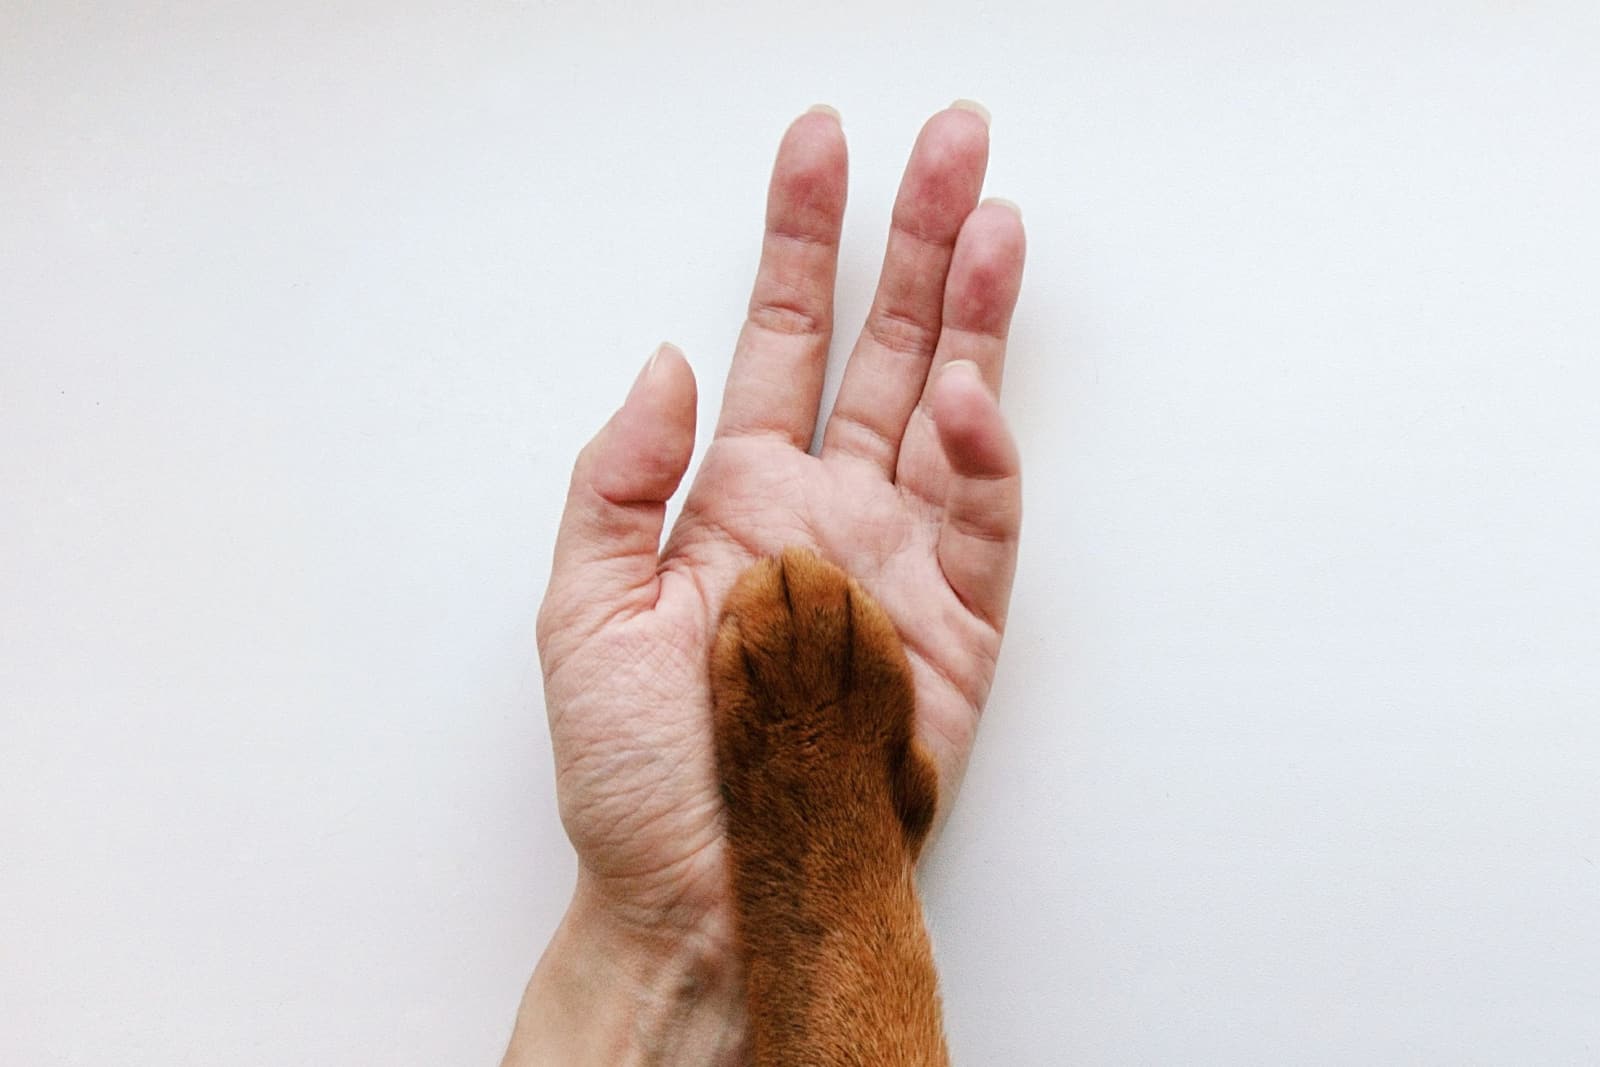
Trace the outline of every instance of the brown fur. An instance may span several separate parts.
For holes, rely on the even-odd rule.
[[[933,960],[914,883],[914,862],[932,821],[938,792],[934,767],[913,738],[914,696],[909,666],[896,631],[884,611],[840,570],[805,551],[792,549],[747,569],[728,598],[714,645],[711,670],[717,756],[726,804],[737,923],[747,976],[747,1007],[756,1067],[836,1067],[842,1065],[929,1067],[948,1064]]]

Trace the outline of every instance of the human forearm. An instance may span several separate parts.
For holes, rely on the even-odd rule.
[[[743,992],[736,963],[706,931],[694,930],[644,934],[624,930],[590,889],[581,884],[525,991],[503,1067],[629,1067],[685,1065],[717,1067],[742,1063],[744,1044]]]

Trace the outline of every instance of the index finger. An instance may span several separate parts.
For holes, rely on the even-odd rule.
[[[736,347],[716,431],[716,435],[776,434],[803,450],[810,447],[822,391],[833,322],[833,304],[839,240],[846,198],[847,168],[845,143],[837,112],[819,105],[793,122],[781,143],[771,179],[761,258],[747,316]]]

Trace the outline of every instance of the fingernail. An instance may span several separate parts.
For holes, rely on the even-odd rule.
[[[952,101],[951,108],[969,111],[980,117],[986,126],[991,125],[991,115],[987,108],[974,100],[962,98]]]
[[[1019,205],[1013,201],[1005,198],[997,197],[988,197],[981,202],[984,204],[990,204],[1004,208],[1012,212],[1020,219],[1023,214]]]
[[[669,350],[681,353],[676,347],[669,342],[662,341],[655,349],[639,373],[634,384],[634,388],[653,376],[659,360],[662,355]]]
[[[941,376],[956,374],[966,375],[981,381],[981,374],[978,366],[974,361],[966,359],[959,359],[948,362],[941,372]]]
[[[834,121],[842,124],[842,117],[838,109],[830,105],[823,103],[818,103],[811,106],[807,112],[809,114],[814,113],[827,115],[834,119]]]

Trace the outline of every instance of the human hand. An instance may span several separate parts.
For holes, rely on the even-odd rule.
[[[832,328],[833,291],[846,185],[846,146],[835,114],[818,108],[796,120],[781,143],[770,187],[764,244],[748,317],[737,345],[715,434],[667,544],[661,545],[665,509],[691,461],[695,431],[695,381],[683,354],[665,345],[650,359],[618,412],[583,451],[576,463],[538,629],[562,820],[580,859],[575,900],[526,993],[507,1063],[622,1063],[650,1052],[665,1062],[735,1062],[742,1044],[742,1014],[711,730],[708,659],[722,597],[749,562],[792,545],[810,547],[854,576],[887,609],[902,637],[915,675],[918,737],[939,768],[941,822],[963,773],[998,655],[1015,562],[1020,512],[1019,457],[997,404],[1008,327],[1020,283],[1024,245],[1020,216],[1004,202],[977,203],[989,149],[987,117],[962,104],[934,115],[922,129],[901,185],[878,289],[815,455],[811,453]],[[583,1005],[583,1034],[562,1047],[563,1006]]]

